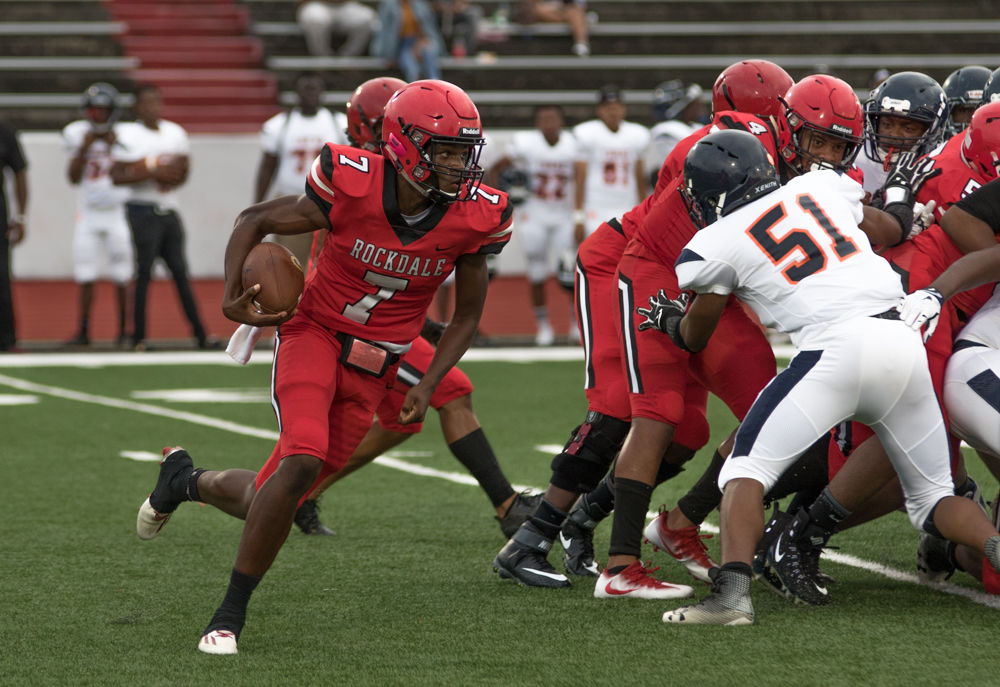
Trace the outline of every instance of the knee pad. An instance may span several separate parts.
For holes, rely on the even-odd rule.
[[[630,423],[593,411],[589,411],[585,422],[573,431],[562,452],[554,457],[551,466],[553,473],[551,482],[554,486],[577,493],[589,492],[596,487],[604,476],[621,447],[628,432]]]

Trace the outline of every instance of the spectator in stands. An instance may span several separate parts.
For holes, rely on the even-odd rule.
[[[321,105],[325,85],[322,76],[314,71],[299,76],[295,83],[297,103],[294,107],[267,120],[263,125],[260,139],[262,152],[257,171],[254,195],[254,203],[285,195],[297,195],[303,192],[306,175],[312,163],[327,142],[346,144],[347,118],[343,113],[334,113]],[[309,233],[290,236],[272,236],[270,240],[274,240],[290,249],[304,266],[308,263],[313,238]]]
[[[427,0],[382,0],[379,6],[378,16],[380,25],[372,41],[371,55],[389,60],[392,65],[399,68],[405,79],[410,82],[420,79],[441,79],[439,57],[445,50],[433,10]]]
[[[117,89],[107,83],[99,82],[89,86],[83,94],[82,103],[83,118],[67,124],[62,133],[64,148],[68,156],[67,175],[70,183],[78,187],[76,223],[73,242],[74,276],[80,287],[79,330],[68,345],[85,346],[90,345],[89,322],[93,303],[95,282],[100,275],[102,255],[106,255],[109,273],[116,287],[120,346],[126,345],[126,309],[128,284],[133,275],[133,256],[132,243],[125,213],[125,203],[129,196],[129,188],[114,185],[110,175],[112,163],[112,147],[117,144],[119,110]]]
[[[22,241],[25,234],[25,216],[27,208],[28,185],[25,171],[27,164],[19,142],[16,129],[4,122],[0,122],[0,352],[6,352],[14,349],[16,342],[15,321],[11,285],[11,256],[10,249]],[[4,174],[4,169],[9,169],[13,175],[15,208],[9,217]]]
[[[586,57],[590,55],[590,50],[588,34],[588,24],[585,0],[524,0],[514,17],[518,22],[525,24],[537,22],[544,23],[564,23],[569,27],[573,40],[572,53],[581,57]]]
[[[375,12],[369,7],[355,0],[301,0],[297,12],[297,21],[305,36],[307,47],[311,55],[322,57],[331,55],[331,34],[336,33],[346,37],[338,53],[341,57],[352,57],[362,55],[376,26]]]
[[[452,56],[459,58],[469,55],[475,55],[478,51],[478,25],[483,15],[482,8],[477,5],[470,4],[469,0],[433,0],[433,6],[443,38],[447,43]]]
[[[153,266],[157,258],[162,258],[172,275],[186,316],[190,323],[199,348],[220,348],[218,340],[209,337],[200,319],[196,302],[189,282],[184,247],[184,231],[178,211],[177,188],[187,181],[189,169],[189,143],[186,131],[176,123],[161,119],[162,99],[160,92],[154,85],[145,84],[136,87],[134,108],[138,121],[119,128],[119,144],[112,151],[111,177],[115,184],[132,186],[132,195],[126,206],[127,217],[132,233],[137,264],[135,294],[133,343],[135,350],[145,350],[147,296]]]

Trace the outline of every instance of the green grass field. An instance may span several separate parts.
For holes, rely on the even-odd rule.
[[[274,419],[267,400],[182,400],[159,392],[196,389],[264,392],[270,375],[266,364],[241,368],[219,355],[218,364],[98,365],[99,358],[86,358],[90,366],[3,367],[16,357],[0,359],[3,488],[0,492],[0,685],[546,685],[657,684],[684,685],[995,685],[998,665],[990,651],[1000,615],[970,577],[958,574],[944,590],[916,585],[913,564],[917,535],[901,512],[833,539],[839,553],[857,558],[851,565],[827,561],[823,568],[837,578],[830,607],[800,608],[755,586],[756,626],[741,628],[667,627],[659,617],[680,602],[596,601],[587,579],[566,590],[544,591],[498,581],[490,562],[504,542],[483,492],[452,477],[463,472],[443,442],[435,417],[393,456],[440,472],[423,477],[376,463],[334,487],[322,500],[322,516],[337,536],[311,539],[294,531],[256,593],[236,657],[212,657],[197,652],[196,641],[224,592],[243,524],[209,507],[186,503],[157,540],[142,542],[134,535],[135,511],[156,480],[156,463],[124,457],[122,452],[158,453],[168,443],[186,446],[200,467],[258,469],[273,446]],[[476,384],[475,408],[510,480],[540,489],[548,482],[550,454],[536,447],[562,443],[585,409],[580,362],[468,362],[462,366]],[[656,490],[652,504],[673,503],[697,477],[712,448],[707,449],[678,478]],[[648,552],[663,579],[695,584],[668,555]],[[712,404],[713,445],[735,426],[727,410]],[[974,459],[969,467],[992,498],[997,485]],[[596,531],[598,558],[607,550],[608,522]]]

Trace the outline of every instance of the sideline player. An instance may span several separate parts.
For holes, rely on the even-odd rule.
[[[506,170],[512,167],[524,173],[529,179],[530,196],[515,211],[515,220],[525,256],[527,277],[530,288],[530,297],[537,329],[535,343],[538,347],[551,345],[556,337],[551,325],[545,289],[546,282],[553,273],[554,256],[560,257],[567,251],[575,251],[572,216],[574,193],[574,162],[578,144],[572,133],[564,128],[564,114],[559,105],[539,105],[534,112],[534,130],[515,132],[504,156],[490,168],[490,178],[495,181]],[[571,339],[577,329],[574,315],[571,319]]]
[[[326,143],[344,144],[347,121],[344,114],[332,112],[321,104],[325,85],[321,74],[314,72],[300,74],[295,83],[297,105],[272,117],[263,124],[260,136],[262,153],[257,170],[254,192],[254,203],[287,195],[297,195],[301,192],[302,180],[307,174],[309,166]],[[268,238],[290,249],[304,266],[308,263],[312,237],[306,234],[291,236],[276,236]]]
[[[329,144],[311,166],[304,195],[282,198],[249,207],[240,214],[226,250],[224,312],[232,320],[255,326],[279,325],[273,368],[272,402],[278,418],[280,440],[260,473],[237,469],[214,473],[195,468],[187,452],[177,447],[165,457],[155,489],[141,507],[136,528],[141,539],[154,537],[183,500],[203,501],[232,514],[247,516],[227,594],[203,633],[198,649],[211,654],[235,654],[251,594],[274,560],[290,530],[296,508],[313,486],[342,467],[363,437],[397,370],[399,359],[420,332],[437,287],[453,269],[456,275],[456,310],[421,381],[408,390],[399,419],[402,424],[422,421],[437,385],[473,342],[487,290],[486,255],[499,252],[509,240],[511,213],[504,193],[480,186],[482,172],[478,162],[484,140],[478,111],[469,97],[453,83],[431,80],[414,82],[396,93],[385,109],[383,154]],[[330,227],[324,249],[295,313],[261,314],[251,306],[259,284],[244,291],[239,280],[244,257],[269,233],[292,234],[310,232],[317,226]]]
[[[871,425],[886,447],[903,485],[911,524],[927,531],[938,531],[982,551],[1000,569],[1000,535],[975,503],[953,494],[944,422],[933,393],[922,339],[901,322],[896,307],[903,295],[897,275],[876,255],[858,225],[862,219],[862,188],[854,181],[826,170],[808,173],[781,187],[769,157],[757,140],[738,132],[717,132],[698,142],[685,159],[684,186],[692,215],[704,229],[689,242],[677,263],[679,284],[697,292],[692,305],[670,303],[655,309],[648,319],[680,348],[699,351],[709,341],[727,299],[734,293],[756,311],[764,323],[790,333],[798,352],[788,367],[762,391],[738,431],[733,454],[722,468],[722,566],[715,572],[712,593],[698,604],[665,612],[664,623],[746,625],[755,621],[750,589],[752,555],[763,530],[763,494],[802,452],[833,426],[849,416]],[[802,567],[794,548],[779,536],[768,560],[783,582],[816,573]],[[843,521],[852,508],[851,493],[840,493],[836,477],[821,496],[823,524]],[[826,597],[826,589],[812,580],[815,597]]]
[[[578,149],[574,172],[574,240],[578,246],[588,234],[593,233],[608,217],[619,217],[645,198],[648,191],[642,156],[649,143],[649,130],[644,126],[625,120],[626,108],[620,87],[606,84],[598,92],[598,100],[595,110],[597,118],[580,123],[572,130]]]
[[[492,448],[473,410],[471,394],[474,388],[468,377],[457,367],[451,367],[430,399],[430,406],[438,412],[441,429],[450,451],[475,478],[491,502],[504,535],[508,538],[537,506],[542,496],[516,493],[498,463]],[[330,486],[421,431],[423,422],[404,424],[399,423],[400,410],[408,390],[422,379],[434,355],[434,345],[439,339],[444,326],[427,319],[422,331],[402,358],[394,383],[376,411],[376,420],[343,468],[327,478],[313,490],[296,512],[295,523],[305,534],[333,534],[319,519],[316,500]],[[352,146],[375,153],[380,149],[384,106],[396,91],[407,83],[391,77],[379,77],[362,83],[353,93],[347,107],[349,125],[347,133]]]
[[[109,272],[116,289],[119,332],[118,346],[126,345],[127,288],[133,274],[133,248],[125,213],[125,202],[130,194],[129,189],[114,185],[110,175],[112,164],[111,148],[118,142],[119,122],[118,91],[108,83],[98,82],[89,86],[83,94],[82,107],[84,118],[67,124],[62,133],[64,148],[69,156],[67,176],[71,184],[78,186],[76,227],[74,237],[74,276],[80,287],[78,333],[67,343],[77,346],[90,345],[89,326],[94,294],[94,284],[100,273],[101,254],[106,251]]]

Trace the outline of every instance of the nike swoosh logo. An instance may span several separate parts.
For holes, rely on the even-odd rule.
[[[598,567],[596,562],[591,563],[586,565],[585,564],[584,569],[595,574],[599,573]]]
[[[568,549],[571,545],[573,540],[572,538],[566,538],[560,530],[559,537],[560,542],[564,549]]]
[[[455,246],[451,246],[441,247],[440,245],[436,245],[435,248],[436,251],[446,251],[451,250],[456,247]]]
[[[824,596],[828,596],[828,590],[824,587],[819,586],[815,583],[813,583],[813,585],[819,593],[820,593]]]
[[[781,541],[783,534],[780,534],[775,544],[775,548],[774,559],[775,563],[779,562],[784,558],[785,552],[781,550]]]
[[[613,587],[613,580],[607,583],[605,587],[606,592],[611,595],[627,595],[636,589],[630,589],[620,590]]]
[[[557,573],[552,573],[544,571],[533,569],[527,568],[523,568],[524,572],[528,572],[545,577],[555,580],[561,581],[568,580],[564,575]]]

